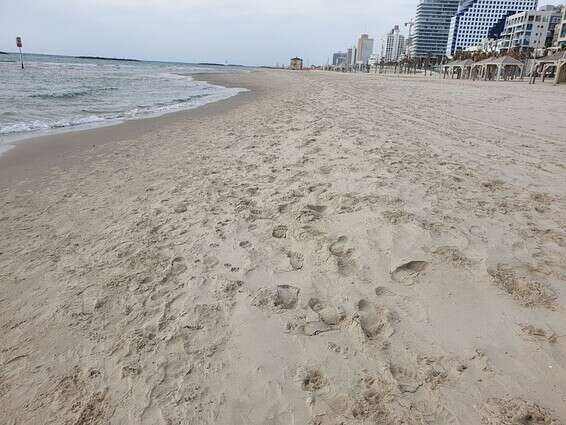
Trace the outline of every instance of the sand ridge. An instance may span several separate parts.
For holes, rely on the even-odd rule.
[[[566,268],[566,125],[561,118],[566,105],[563,88],[547,85],[495,84],[357,75],[273,71],[206,77],[213,83],[238,85],[256,90],[255,98],[207,116],[189,115],[139,136],[76,152],[53,168],[0,191],[0,300],[1,316],[0,404],[9,423],[84,424],[557,424],[566,422],[566,323],[564,319]]]

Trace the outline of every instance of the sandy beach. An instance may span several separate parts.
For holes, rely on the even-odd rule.
[[[512,82],[480,82],[356,74],[264,71],[199,77],[224,86],[249,88],[250,92],[194,110],[104,128],[50,136],[22,142],[0,158],[0,424],[193,424],[197,425],[378,424],[505,425],[566,423],[566,98],[566,86]]]

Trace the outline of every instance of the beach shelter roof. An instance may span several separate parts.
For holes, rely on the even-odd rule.
[[[561,50],[549,56],[539,59],[539,62],[553,62],[562,60],[566,60],[566,50]]]
[[[461,61],[460,65],[463,66],[470,66],[474,65],[475,62],[471,59],[468,59]]]
[[[523,66],[524,64],[520,61],[509,56],[500,56],[502,57],[489,58],[485,60],[480,62],[481,63],[485,65],[499,65],[497,66],[506,65],[510,65]]]
[[[444,65],[446,67],[461,67],[472,66],[474,63],[474,61],[470,59],[465,59],[467,60],[458,60],[450,62]]]
[[[497,65],[495,66],[505,66],[509,65],[524,66],[522,62],[509,56],[503,56],[499,57],[491,57],[475,63],[471,66]]]

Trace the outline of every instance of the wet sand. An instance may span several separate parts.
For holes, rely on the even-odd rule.
[[[23,142],[0,158],[0,406],[7,424],[528,424],[557,424],[566,422],[566,138],[566,86],[436,80],[413,77],[264,71],[248,74],[203,76],[208,82],[250,88],[252,92],[198,109],[111,127],[57,135]]]
[[[105,143],[136,139],[150,134],[158,138],[160,129],[177,125],[181,125],[188,120],[204,120],[215,114],[226,110],[250,99],[262,91],[262,87],[257,87],[251,82],[250,87],[253,91],[241,93],[237,96],[218,102],[211,103],[195,109],[186,110],[155,117],[138,120],[130,120],[119,124],[76,131],[68,131],[46,135],[35,136],[12,144],[12,148],[0,156],[0,186],[20,182],[31,177],[39,177],[52,167],[75,165],[85,150],[94,150]],[[195,74],[193,78],[205,81],[214,77],[207,74]],[[226,87],[239,87],[235,84],[226,82]],[[87,154],[86,159],[90,160]]]

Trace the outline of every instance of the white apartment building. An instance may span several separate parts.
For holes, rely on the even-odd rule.
[[[399,60],[401,56],[403,56],[405,52],[405,38],[400,32],[399,26],[397,24],[392,30],[383,37],[382,44],[381,55],[381,59],[386,62],[394,62]]]
[[[452,57],[457,50],[464,50],[469,47],[477,45],[482,40],[488,38],[499,38],[500,35],[504,28],[507,17],[516,13],[532,10],[536,10],[538,4],[538,0],[461,0],[456,15],[452,18],[450,26],[448,41],[446,49],[446,55]]]
[[[372,55],[374,47],[374,39],[370,38],[368,34],[362,34],[358,41],[357,45],[356,64],[363,65],[367,64],[371,55]]]
[[[505,53],[512,49],[520,49],[521,51],[540,50],[551,47],[555,31],[559,26],[562,16],[562,11],[560,7],[547,6],[538,11],[531,11],[521,12],[507,17],[504,29],[498,42],[497,47],[498,52]]]

